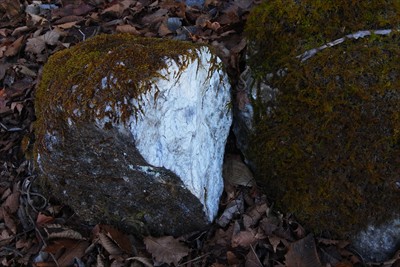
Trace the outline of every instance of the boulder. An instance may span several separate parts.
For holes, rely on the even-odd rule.
[[[399,7],[392,3],[369,3],[359,2],[349,5],[344,1],[326,1],[319,3],[312,1],[267,1],[255,8],[249,17],[246,31],[249,38],[248,69],[241,75],[242,92],[238,99],[234,129],[238,142],[254,171],[256,179],[263,184],[268,195],[276,200],[277,207],[293,214],[316,234],[339,238],[349,238],[365,259],[380,261],[391,257],[400,244],[400,229],[397,224],[400,217],[400,206],[388,203],[399,203],[400,143],[400,69],[397,59],[400,49],[398,45],[400,38],[397,28],[400,22],[398,17]]]
[[[111,223],[133,233],[160,235],[165,234],[178,235],[203,228],[213,220],[218,210],[220,196],[223,190],[222,169],[224,150],[232,118],[228,105],[230,101],[230,88],[227,76],[221,67],[220,61],[208,47],[179,41],[139,38],[128,35],[100,35],[53,55],[45,66],[40,84],[36,92],[35,106],[37,117],[35,128],[37,138],[34,149],[41,185],[64,203],[69,204],[81,218],[91,223]]]

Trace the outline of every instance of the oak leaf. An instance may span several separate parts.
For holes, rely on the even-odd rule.
[[[150,252],[156,261],[169,264],[173,263],[178,266],[178,262],[184,257],[188,255],[189,251],[187,247],[182,244],[176,239],[171,236],[166,236],[158,238],[149,236],[144,238],[144,242],[148,251]]]

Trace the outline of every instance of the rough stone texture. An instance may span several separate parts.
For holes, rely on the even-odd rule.
[[[89,58],[82,64],[84,80],[74,79],[74,84],[60,83],[57,78],[58,70],[52,65],[45,68],[41,85],[38,90],[36,100],[38,119],[36,124],[38,139],[35,149],[41,181],[57,197],[74,208],[77,214],[91,223],[104,222],[114,224],[131,232],[158,235],[166,234],[179,235],[204,227],[213,220],[218,210],[219,198],[223,190],[222,167],[224,148],[232,118],[228,106],[230,99],[229,84],[226,75],[219,66],[219,61],[206,46],[183,45],[184,49],[169,57],[164,56],[165,48],[175,49],[183,44],[178,42],[143,39],[118,35],[103,37],[96,37],[66,53],[84,53],[87,48],[95,45],[99,53],[96,57],[102,58],[110,54],[119,55],[114,66],[108,66],[104,77],[90,85],[95,87],[94,94],[86,94],[87,80],[95,80],[97,76],[84,73],[95,59]],[[146,89],[132,98],[130,94],[120,96],[121,84],[132,84],[131,78],[126,76],[126,83],[117,78],[122,66],[143,71],[142,79],[134,81],[132,90]],[[150,62],[139,62],[135,50],[145,49],[151,59],[155,58],[163,63],[155,73],[148,72]],[[106,91],[119,98],[101,102],[95,101]],[[68,56],[61,55],[52,63],[58,65],[69,65]],[[65,96],[47,101],[50,96],[59,96],[59,91]],[[114,43],[113,47],[102,48],[102,44]],[[97,63],[96,69],[104,69],[103,65]],[[76,103],[86,103],[80,108]],[[110,64],[108,59],[101,64]]]
[[[382,225],[377,226],[372,224],[367,227],[367,229],[360,232],[359,235],[355,236],[353,240],[353,244],[356,249],[369,260],[378,262],[382,262],[390,257],[394,256],[397,250],[400,246],[400,219],[395,219]]]

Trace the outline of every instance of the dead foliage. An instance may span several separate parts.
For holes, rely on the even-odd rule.
[[[64,266],[252,266],[361,266],[366,265],[346,241],[316,238],[309,233],[291,216],[275,212],[265,196],[258,191],[250,172],[238,156],[230,155],[225,170],[225,193],[222,200],[220,216],[207,231],[193,233],[186,236],[143,237],[139,239],[110,226],[98,224],[94,227],[86,225],[67,207],[53,200],[46,199],[33,188],[32,181],[36,179],[31,161],[31,146],[34,141],[32,122],[35,118],[33,108],[34,90],[40,76],[41,68],[51,54],[74,45],[100,33],[110,34],[120,32],[136,35],[183,40],[213,45],[225,64],[234,86],[241,72],[246,41],[242,33],[248,12],[259,1],[251,0],[206,0],[203,7],[188,6],[181,1],[164,0],[66,0],[32,1],[0,0],[0,239],[0,266],[26,266],[31,265],[39,267]],[[391,260],[374,266],[400,266],[400,253]]]

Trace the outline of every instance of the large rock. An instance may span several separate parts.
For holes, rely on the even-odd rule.
[[[213,220],[218,210],[220,196],[223,189],[222,166],[225,143],[231,123],[231,113],[228,107],[230,100],[230,89],[227,77],[221,67],[219,59],[206,47],[183,42],[132,37],[128,35],[105,35],[95,37],[72,48],[53,55],[45,66],[42,79],[36,93],[36,110],[38,119],[35,125],[37,137],[35,151],[41,181],[57,197],[74,208],[76,213],[91,223],[102,222],[117,224],[124,229],[138,233],[165,234],[178,235],[204,227]]]
[[[400,230],[398,223],[400,216],[399,194],[400,174],[400,67],[396,56],[400,54],[399,42],[400,38],[397,29],[399,22],[399,7],[392,3],[377,3],[358,2],[353,5],[335,1],[326,1],[322,4],[312,1],[266,1],[253,11],[248,20],[247,32],[249,36],[249,68],[240,79],[247,94],[241,95],[234,128],[240,145],[256,173],[256,177],[264,185],[269,196],[275,198],[278,207],[294,214],[314,232],[331,237],[350,238],[365,259],[380,261],[393,255],[400,243]]]

